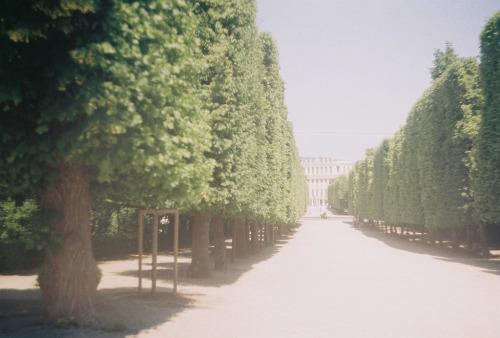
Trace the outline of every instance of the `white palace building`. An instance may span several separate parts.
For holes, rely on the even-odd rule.
[[[309,206],[328,206],[328,189],[329,181],[340,176],[348,175],[349,171],[353,168],[354,164],[353,162],[321,157],[319,158],[301,158],[301,163],[304,168],[309,190]]]

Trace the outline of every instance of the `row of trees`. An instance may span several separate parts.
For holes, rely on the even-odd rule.
[[[500,96],[500,13],[496,13],[486,25],[481,35],[481,55],[480,64],[475,58],[459,58],[449,43],[444,52],[439,50],[435,53],[435,66],[431,71],[433,82],[409,113],[406,123],[393,138],[384,140],[377,148],[367,150],[365,159],[356,163],[348,179],[348,207],[351,214],[361,218],[384,222],[389,225],[410,226],[422,226],[429,230],[431,238],[442,229],[451,229],[454,247],[458,246],[458,229],[467,228],[467,242],[471,244],[474,226],[478,227],[484,253],[488,254],[485,231],[485,224],[500,226]],[[346,183],[344,179],[332,183],[331,189]],[[338,195],[330,203],[338,205],[335,199],[345,199],[345,195]]]
[[[217,266],[224,266],[225,248],[220,237],[223,221],[231,220],[235,230],[245,228],[245,224],[294,224],[307,205],[307,188],[283,98],[284,86],[280,77],[276,46],[269,34],[259,33],[255,23],[256,3],[248,0],[164,0],[132,1],[106,0],[71,0],[56,2],[22,0],[0,4],[0,108],[4,117],[0,129],[0,181],[3,195],[20,203],[27,197],[35,197],[41,207],[43,224],[63,240],[59,250],[48,250],[39,280],[49,319],[72,316],[81,323],[93,318],[96,291],[100,276],[91,248],[90,208],[107,200],[125,207],[154,208],[175,207],[193,215],[193,259],[189,272],[192,277],[209,276],[208,234],[210,223],[216,236]]]

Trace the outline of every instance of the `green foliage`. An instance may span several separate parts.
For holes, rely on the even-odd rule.
[[[421,173],[420,182],[422,189],[422,202],[425,212],[425,225],[431,228],[464,226],[473,222],[469,207],[472,197],[468,192],[470,188],[471,156],[473,134],[467,129],[474,128],[473,124],[477,122],[476,116],[480,108],[481,98],[478,87],[477,74],[478,63],[473,59],[460,59],[450,64],[416,105],[415,112],[421,120],[418,159]]]
[[[341,176],[330,181],[328,188],[328,204],[332,206],[332,208],[340,212],[348,209],[348,204],[349,180],[347,176]]]
[[[200,199],[213,163],[202,156],[208,145],[208,126],[199,108],[199,97],[193,83],[197,83],[200,64],[197,56],[196,19],[184,1],[158,1],[143,2],[99,1],[66,1],[64,5],[34,5],[28,1],[20,1],[13,5],[3,3],[0,12],[6,14],[0,35],[2,76],[0,107],[7,119],[0,128],[3,137],[0,144],[0,177],[12,192],[38,188],[42,177],[49,175],[58,158],[86,164],[91,174],[94,193],[116,195],[135,204],[156,204],[167,199]],[[11,33],[27,30],[31,33],[19,38],[20,34]],[[24,15],[13,15],[13,11],[22,11]]]
[[[192,208],[203,209],[229,217],[253,219],[263,222],[288,223],[297,220],[295,195],[303,193],[293,189],[300,165],[294,142],[290,141],[291,128],[286,120],[287,111],[284,102],[284,85],[279,75],[278,56],[275,44],[270,35],[258,33],[255,23],[256,2],[238,0],[226,1],[210,0],[193,2],[199,21],[198,33],[206,66],[202,73],[201,87],[203,108],[207,113],[212,130],[211,147],[204,155],[215,161],[209,193],[204,201]]]
[[[373,161],[373,178],[372,187],[371,218],[378,220],[385,220],[386,218],[385,213],[388,196],[389,176],[390,164],[388,160],[389,146],[389,140],[385,139],[379,147],[375,149]]]
[[[91,211],[91,230],[96,238],[130,239],[135,235],[136,207],[179,207],[185,210],[206,208],[225,215],[276,223],[293,223],[303,214],[307,201],[307,188],[284,102],[284,84],[279,75],[278,52],[271,35],[259,33],[255,24],[256,2],[243,0],[189,0],[154,0],[133,2],[114,0],[69,0],[60,2],[20,0],[0,3],[0,107],[3,119],[0,128],[0,183],[8,195],[40,193],[55,176],[58,163],[64,161],[85,165],[90,177]],[[36,233],[47,233],[53,220],[34,222],[29,236],[19,235],[31,248],[40,249],[49,246]],[[9,236],[29,233],[9,222]]]
[[[24,268],[31,268],[41,263],[41,258],[43,258],[43,253],[47,250],[54,253],[61,249],[63,241],[52,229],[50,225],[57,221],[58,215],[44,216],[37,204],[34,200],[30,199],[25,200],[18,208],[13,200],[8,199],[4,201],[0,201],[0,271]]]
[[[458,60],[458,56],[456,55],[451,43],[447,41],[446,48],[444,52],[438,49],[434,52],[434,66],[431,70],[431,74],[432,80],[436,80],[438,78],[445,72],[449,65]]]
[[[384,204],[384,208],[383,212],[384,216],[383,220],[389,224],[396,224],[400,223],[401,217],[400,181],[401,177],[401,162],[400,160],[401,144],[404,137],[404,130],[403,128],[396,133],[394,138],[389,141],[389,149],[387,155],[387,164],[389,167],[387,190],[387,195]]]
[[[500,224],[500,106],[500,12],[497,12],[486,24],[480,36],[481,52],[480,74],[481,80],[481,85],[484,95],[484,105],[477,142],[477,177],[474,183],[474,194],[476,208],[479,212],[481,220],[489,223]]]
[[[384,140],[378,148],[367,151],[366,159],[357,163],[349,178],[349,211],[357,216],[384,221],[390,224],[417,225],[424,225],[429,228],[445,228],[468,225],[477,221],[476,204],[473,185],[476,165],[480,166],[480,161],[473,146],[477,136],[483,99],[480,91],[478,79],[478,63],[473,59],[460,59],[454,54],[451,44],[447,44],[446,53],[436,52],[435,68],[433,70],[433,84],[416,103],[410,112],[405,125],[392,140]]]

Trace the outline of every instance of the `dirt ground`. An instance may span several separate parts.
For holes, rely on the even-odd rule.
[[[454,255],[447,251],[395,239],[368,229],[353,229],[349,217],[333,217],[323,220],[311,214],[293,234],[284,237],[274,246],[229,265],[227,271],[214,271],[211,279],[196,280],[184,278],[190,260],[188,252],[181,254],[178,293],[172,294],[172,256],[159,256],[157,291],[153,296],[149,291],[151,283],[147,277],[143,281],[143,297],[137,295],[137,258],[100,263],[103,275],[98,291],[97,310],[105,328],[100,330],[80,329],[55,329],[42,326],[43,312],[40,293],[35,284],[35,276],[0,276],[0,335],[18,337],[146,337],[434,337],[500,337],[500,266],[497,260],[484,260]],[[149,259],[144,262],[146,270],[151,266]]]

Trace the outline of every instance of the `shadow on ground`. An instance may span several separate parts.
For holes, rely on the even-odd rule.
[[[174,294],[171,287],[157,287],[156,292],[152,293],[145,287],[140,295],[136,287],[114,288],[101,289],[97,291],[96,313],[103,326],[98,329],[82,328],[62,329],[44,325],[44,307],[39,289],[18,290],[12,289],[0,289],[0,336],[19,337],[123,337],[137,334],[166,322],[180,313],[190,308],[198,307],[197,300],[202,294],[196,293],[182,292],[182,286],[216,287],[233,284],[256,264],[267,260],[274,256],[293,236],[293,232],[289,235],[282,236],[275,245],[262,248],[257,252],[249,254],[247,258],[237,259],[223,271],[212,271],[212,278],[202,279],[192,279],[186,277],[186,270],[190,263],[180,262],[179,267],[179,292]],[[173,263],[168,263],[159,264],[157,272],[158,282],[165,282],[170,283],[173,279]],[[151,277],[150,264],[145,262],[143,274],[143,286],[151,285]],[[116,274],[128,277],[137,277],[137,270],[129,270]],[[181,255],[184,260],[190,258],[189,254],[185,252]]]
[[[201,278],[199,279],[187,277],[187,272],[190,262],[178,262],[178,280],[179,286],[187,286],[192,285],[206,287],[220,287],[226,285],[230,285],[234,283],[244,274],[252,269],[255,264],[265,261],[271,258],[280,251],[281,247],[287,243],[292,238],[293,234],[281,236],[273,246],[265,247],[255,252],[249,252],[246,258],[238,258],[231,264],[231,251],[228,249],[228,267],[224,270],[212,271],[212,278]],[[174,273],[173,268],[173,262],[167,263],[159,263],[157,266],[157,281],[172,282]],[[143,285],[151,286],[151,262],[143,262]],[[138,270],[127,270],[118,274],[129,277],[138,277]],[[190,253],[184,253],[178,257],[190,258]],[[211,266],[215,265],[211,257]]]
[[[399,235],[383,233],[375,229],[361,226],[356,228],[355,229],[368,237],[376,239],[393,248],[398,250],[402,250],[418,254],[428,255],[438,260],[469,265],[482,268],[484,272],[500,275],[500,258],[496,256],[492,258],[484,258],[475,253],[462,248],[458,250],[453,250],[449,247],[435,246],[431,246],[425,243],[420,239],[413,241],[409,241],[407,237]],[[352,221],[344,221],[344,223],[352,226]]]
[[[58,328],[44,324],[44,310],[40,291],[36,289],[32,290],[0,290],[0,336],[17,337],[93,337],[97,336],[114,337],[123,337],[157,325],[167,321],[178,313],[192,306],[196,295],[174,294],[169,290],[158,288],[158,292],[154,295],[147,293],[139,295],[136,288],[118,288],[112,289],[98,290],[96,310],[100,323],[100,328],[96,329],[86,328]]]

